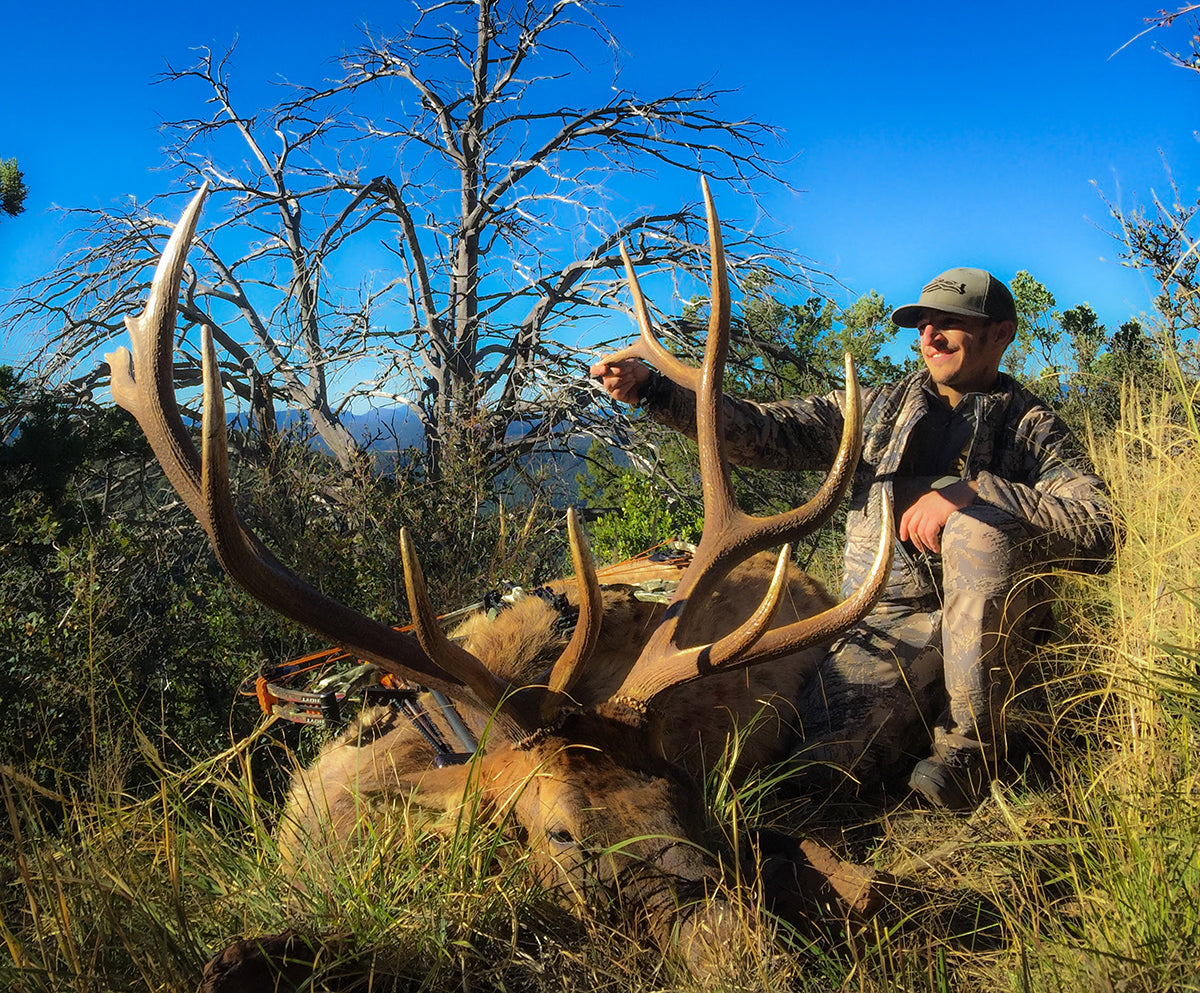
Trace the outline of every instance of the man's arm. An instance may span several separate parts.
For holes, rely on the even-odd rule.
[[[1045,409],[1027,417],[1018,428],[1020,450],[1026,463],[1010,478],[989,470],[980,471],[975,478],[977,498],[1027,522],[1033,533],[1048,541],[1053,557],[1072,561],[1076,567],[1102,570],[1109,564],[1114,551],[1116,533],[1113,512],[1105,486],[1074,436],[1056,415]]]
[[[838,394],[763,404],[724,397],[725,433],[730,461],[740,465],[776,469],[825,469],[831,463],[838,449],[843,421]],[[694,439],[696,435],[695,417],[696,399],[693,392],[654,372],[639,360],[631,359],[614,362],[602,359],[590,367],[590,375],[599,379],[607,392],[620,402],[640,405],[651,418]]]

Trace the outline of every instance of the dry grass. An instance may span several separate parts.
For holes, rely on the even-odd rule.
[[[1043,680],[1016,707],[1034,745],[1029,763],[967,819],[907,808],[844,829],[843,851],[901,878],[890,907],[868,922],[801,934],[747,908],[740,933],[707,985],[721,990],[1152,991],[1200,989],[1200,791],[1196,777],[1200,724],[1200,434],[1191,415],[1194,395],[1174,386],[1155,398],[1128,398],[1120,432],[1097,447],[1097,458],[1123,517],[1124,543],[1111,575],[1067,582],[1058,612],[1073,636],[1042,651]],[[56,781],[46,770],[0,770],[4,882],[0,921],[8,956],[0,960],[0,988],[24,991],[192,990],[203,962],[234,936],[271,934],[293,924],[341,942],[317,990],[351,967],[378,989],[660,991],[696,986],[678,967],[628,935],[626,921],[599,913],[582,921],[559,910],[524,872],[522,851],[489,828],[467,825],[451,838],[414,831],[373,839],[299,908],[289,912],[271,835],[275,811],[254,798],[254,764],[279,761],[275,746],[262,736],[187,770],[167,769],[143,738],[142,760],[157,771],[154,791],[132,790],[112,767],[85,783]],[[767,790],[733,796],[717,776],[713,786],[715,828],[735,837],[746,824],[779,816]],[[757,881],[736,881],[752,906]]]

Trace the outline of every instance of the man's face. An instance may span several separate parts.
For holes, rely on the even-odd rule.
[[[922,355],[933,380],[943,394],[954,402],[965,393],[991,389],[999,370],[1003,352],[1012,339],[1014,329],[1011,322],[991,322],[984,318],[965,317],[934,310],[926,310],[921,313],[917,327]]]

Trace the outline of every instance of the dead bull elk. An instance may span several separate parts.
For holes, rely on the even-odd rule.
[[[870,583],[839,605],[790,562],[787,544],[775,560],[763,552],[820,527],[847,489],[861,448],[861,409],[853,367],[847,361],[846,422],[841,448],[827,479],[811,501],[767,519],[747,516],[737,508],[724,452],[722,378],[729,337],[730,297],[717,216],[705,183],[711,258],[711,315],[704,362],[699,370],[680,363],[658,344],[629,257],[624,256],[641,338],[625,352],[651,359],[667,376],[695,391],[705,522],[703,538],[667,606],[642,602],[621,585],[602,588],[574,514],[566,517],[576,581],[557,584],[578,609],[578,622],[564,646],[555,609],[532,597],[488,620],[479,618],[449,639],[438,626],[409,535],[401,535],[408,598],[417,636],[400,633],[321,594],[280,563],[240,519],[230,495],[223,400],[209,328],[202,328],[204,402],[199,454],[179,413],[172,380],[176,295],[205,191],[193,198],[164,250],[142,316],[126,319],[133,347],[109,354],[114,399],[137,418],[168,478],[208,534],[221,566],[257,599],[363,660],[452,698],[484,745],[464,764],[437,763],[433,748],[395,715],[377,713],[372,727],[352,729],[297,778],[282,829],[287,852],[333,851],[352,841],[362,819],[389,809],[375,799],[404,799],[426,809],[450,812],[468,805],[509,819],[528,841],[534,863],[546,880],[580,901],[599,883],[634,905],[662,945],[677,943],[685,960],[697,967],[728,933],[731,907],[718,893],[716,861],[699,846],[700,791],[693,771],[714,765],[735,729],[743,733],[736,774],[782,758],[789,711],[826,643],[869,611],[887,574],[892,528],[887,526]],[[836,870],[838,862],[812,846],[804,851]]]

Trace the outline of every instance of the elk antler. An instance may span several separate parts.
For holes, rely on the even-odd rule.
[[[539,723],[548,721],[555,716],[567,693],[594,649],[600,630],[603,609],[601,591],[592,558],[573,508],[568,508],[567,522],[573,565],[579,591],[579,614],[572,637],[551,669],[545,684],[538,683],[515,687],[494,674],[480,663],[469,684],[479,698],[494,709],[515,689],[540,689],[541,702],[534,717]],[[405,574],[406,590],[417,636],[424,651],[448,671],[466,673],[476,658],[448,639],[442,630],[427,592],[421,568],[407,529],[402,529],[400,538]]]
[[[592,557],[574,508],[569,508],[567,518],[573,567],[579,590],[579,612],[572,638],[553,666],[548,681],[548,690],[542,703],[541,718],[548,721],[560,706],[581,673],[597,642],[603,617],[602,593]]]
[[[197,452],[179,411],[173,384],[173,353],[178,287],[208,184],[203,185],[192,199],[172,234],[157,267],[142,315],[126,318],[133,351],[122,347],[107,355],[114,399],[136,418],[170,482],[208,534],[220,565],[257,600],[359,657],[375,662],[387,671],[457,697],[470,704],[492,710],[514,736],[523,736],[539,727],[540,707],[511,694],[509,684],[493,675],[480,660],[453,645],[435,658],[412,636],[375,621],[312,588],[281,563],[246,526],[233,506],[229,483],[224,405],[210,328],[202,328],[204,394],[201,454]],[[578,525],[569,518],[574,556],[582,590],[577,632],[553,672],[549,696],[566,691],[577,668],[593,647],[599,627],[600,595],[590,557],[582,545]],[[422,592],[412,613],[432,616],[415,556],[405,536],[403,552],[412,603],[414,587]]]
[[[830,471],[817,493],[801,507],[770,517],[747,516],[736,504],[725,449],[723,377],[730,327],[730,296],[719,224],[708,183],[702,180],[711,250],[710,320],[704,360],[700,368],[685,366],[658,343],[629,256],[624,256],[636,316],[641,332],[639,340],[609,359],[636,357],[649,361],[680,385],[694,390],[697,396],[697,429],[704,508],[704,533],[663,619],[613,697],[646,702],[669,687],[717,671],[739,668],[772,660],[824,640],[855,623],[870,610],[884,587],[892,555],[891,507],[885,500],[883,533],[873,569],[864,586],[844,602],[820,614],[767,631],[784,591],[790,545],[784,544],[769,589],[754,614],[737,629],[711,645],[685,647],[680,643],[689,619],[706,604],[714,588],[733,567],[755,553],[812,532],[828,520],[850,484],[862,445],[862,414],[858,383],[850,355],[846,359],[846,392],[841,443]]]

